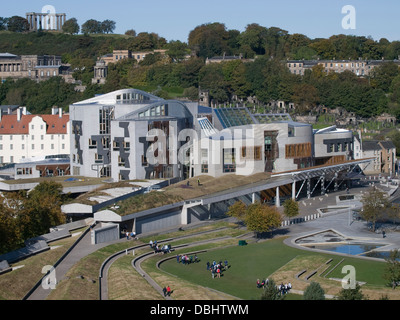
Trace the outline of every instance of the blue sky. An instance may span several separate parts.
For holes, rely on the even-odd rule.
[[[41,12],[43,6],[53,5],[58,13],[66,13],[68,18],[76,17],[80,25],[90,19],[102,20],[109,19],[116,21],[117,25],[115,33],[125,33],[126,30],[133,29],[137,32],[155,32],[169,41],[176,40],[187,41],[189,33],[197,26],[205,23],[218,22],[224,23],[228,29],[235,29],[243,32],[248,24],[257,23],[265,27],[279,27],[291,33],[302,33],[313,39],[318,37],[326,38],[336,34],[347,34],[365,36],[370,36],[374,39],[386,38],[390,41],[400,40],[400,0],[386,0],[382,1],[370,0],[260,0],[201,0],[193,1],[185,0],[85,0],[19,0],[15,2],[9,1],[2,4],[0,16],[7,17],[17,15],[25,17],[26,12]],[[341,10],[346,4],[354,7],[356,11],[356,30],[346,30],[342,28],[342,21],[345,16]]]

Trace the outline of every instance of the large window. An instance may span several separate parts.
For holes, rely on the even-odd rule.
[[[235,173],[236,171],[236,166],[235,149],[224,149],[223,152],[223,172],[226,173]]]
[[[107,107],[105,107],[100,110],[99,111],[99,115],[100,133],[101,135],[106,134],[108,134],[107,135],[111,133],[111,120],[115,119],[114,118],[114,112],[113,108]]]

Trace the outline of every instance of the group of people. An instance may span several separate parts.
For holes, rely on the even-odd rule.
[[[188,265],[192,263],[198,263],[199,261],[197,255],[191,255],[190,257],[187,255],[176,255],[177,263],[182,263],[184,265]]]
[[[229,266],[228,262],[225,258],[224,265],[221,260],[218,264],[215,260],[210,264],[210,262],[207,262],[207,270],[210,271],[213,279],[216,278],[220,278],[223,271],[224,271],[228,270]]]
[[[286,284],[281,283],[280,285],[277,285],[277,289],[278,289],[281,295],[285,295],[285,294],[289,293],[292,288],[292,284],[290,282]],[[263,288],[267,287],[269,283],[269,279],[268,278],[265,280],[261,280],[257,279],[257,288]]]
[[[277,286],[277,288],[279,291],[281,295],[285,295],[285,294],[289,293],[292,288],[292,284],[290,282],[286,284],[281,283],[281,284]]]
[[[171,290],[170,286],[166,286],[168,287],[164,287],[163,290],[164,297],[172,295],[171,294]]]
[[[268,287],[269,281],[268,277],[267,279],[264,280],[264,279],[260,281],[261,280],[257,279],[257,288],[265,288],[267,285]]]
[[[126,231],[125,234],[127,240],[133,239],[134,240],[138,240],[137,235],[136,237],[136,232],[130,232]]]
[[[171,245],[165,245],[161,247],[158,244],[156,240],[154,241],[150,240],[149,244],[150,248],[152,248],[153,249],[155,254],[160,253],[166,254],[171,252],[172,250],[172,249]]]

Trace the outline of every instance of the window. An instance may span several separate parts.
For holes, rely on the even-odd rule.
[[[96,153],[95,158],[95,163],[103,163],[103,155],[100,155]]]
[[[10,144],[10,150],[13,150],[13,144]]]
[[[266,136],[265,139],[265,151],[272,151],[272,138],[270,136]]]
[[[286,159],[295,158],[307,158],[311,157],[311,143],[307,143],[303,144],[300,144],[286,145]]]
[[[242,147],[241,152],[241,159],[253,160],[258,161],[262,160],[262,148],[261,146],[257,146],[255,147]]]
[[[224,149],[223,152],[223,172],[226,173],[232,173],[236,172],[236,166],[235,149]]]
[[[201,166],[201,173],[206,174],[210,173],[209,172],[209,167],[208,163],[203,163]]]
[[[65,150],[65,144],[62,144],[62,150]]]

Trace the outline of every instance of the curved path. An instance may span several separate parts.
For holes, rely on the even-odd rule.
[[[99,283],[100,287],[99,292],[100,296],[100,300],[108,300],[108,272],[113,263],[120,258],[128,254],[132,254],[134,250],[145,248],[149,246],[148,244],[143,244],[119,252],[111,256],[104,261],[100,269],[99,276]],[[154,255],[154,251],[150,251],[145,253],[140,256],[133,259],[132,264],[133,268],[135,268],[139,274],[143,277],[163,296],[162,289],[142,270],[140,266],[141,262]],[[173,241],[188,239],[198,236],[217,232],[228,228],[220,228],[215,230],[205,231],[201,232],[174,238],[166,239],[157,242],[160,244],[167,243]],[[174,245],[173,249],[188,247],[195,245],[203,244],[211,242],[214,242],[218,239],[222,239],[233,238],[231,237],[223,237],[219,238],[215,238],[211,240],[200,241],[193,244],[191,243],[175,246]]]

